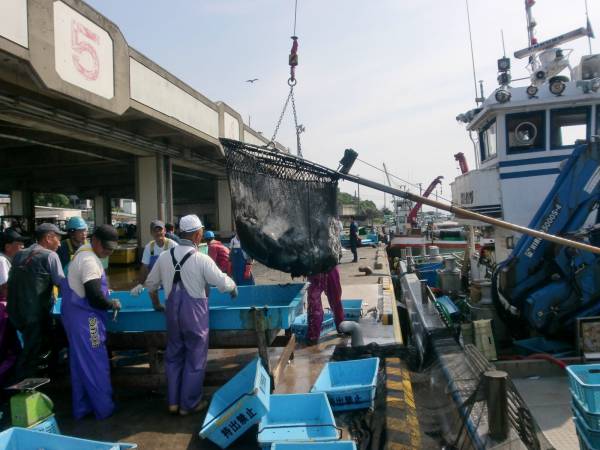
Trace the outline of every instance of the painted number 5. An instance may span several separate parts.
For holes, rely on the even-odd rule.
[[[75,67],[80,74],[88,80],[95,81],[99,77],[100,65],[98,55],[95,48],[99,46],[99,36],[80,23],[72,19],[71,26],[71,46],[73,51],[72,58]]]

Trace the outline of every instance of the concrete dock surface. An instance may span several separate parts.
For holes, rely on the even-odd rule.
[[[167,410],[165,385],[158,389],[113,386],[118,409],[112,417],[99,421],[89,417],[76,421],[71,416],[71,393],[67,382],[68,370],[64,370],[64,379],[44,390],[54,401],[56,417],[62,434],[91,439],[136,443],[140,449],[208,449],[219,448],[207,440],[200,439],[198,435],[205,413],[183,417],[169,415]],[[346,342],[349,346],[349,338],[340,338],[335,333],[324,338],[317,346],[307,347],[297,344],[293,360],[286,367],[274,393],[307,393],[324,365],[329,359],[336,345]],[[376,248],[359,248],[359,263],[351,263],[351,252],[344,252],[340,268],[344,299],[362,298],[366,303],[365,310],[377,305],[381,300],[381,277],[389,277],[387,266],[371,275],[366,275],[358,271],[359,266],[368,265],[372,267],[375,259]],[[256,355],[256,349],[237,349],[233,350],[209,350],[209,372],[224,370],[226,365],[233,361],[239,363],[250,359]],[[393,326],[379,323],[375,314],[371,314],[360,319],[366,342],[394,343]],[[297,282],[288,275],[256,264],[255,275],[257,283],[266,284]],[[113,289],[127,289],[131,283],[131,269],[125,271],[111,270],[110,278]],[[255,431],[251,430],[229,448],[257,448]],[[207,386],[206,392],[209,396],[216,388]],[[274,348],[271,357],[276,359],[278,350]],[[327,306],[327,299],[323,296],[324,306]],[[145,381],[140,376],[140,386]],[[343,439],[351,439],[346,434]],[[6,417],[2,422],[6,425]]]

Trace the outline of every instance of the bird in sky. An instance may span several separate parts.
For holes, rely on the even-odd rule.
[[[252,78],[254,79],[249,79],[245,81],[249,83],[255,83],[253,82],[260,80],[257,78]]]

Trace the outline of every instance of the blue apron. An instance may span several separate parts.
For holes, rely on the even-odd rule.
[[[232,277],[237,286],[254,285],[255,283],[252,273],[251,272],[249,278],[244,278],[246,268],[247,260],[242,249],[243,248],[233,248],[230,253],[232,269]]]

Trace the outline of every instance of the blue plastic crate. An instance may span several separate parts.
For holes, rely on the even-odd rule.
[[[327,394],[331,406],[334,411],[343,411],[361,409],[373,407],[376,390],[379,364],[379,357],[356,360],[330,362],[325,365],[310,392],[323,392]]]
[[[306,340],[308,331],[307,314],[303,313],[295,318],[291,328],[297,339]],[[321,327],[320,337],[322,337],[334,330],[335,330],[335,322],[332,313],[324,313],[323,320]]]
[[[327,397],[324,393],[308,393],[304,394],[290,394],[272,395],[270,399],[270,411],[260,420],[257,439],[260,446],[264,449],[269,449],[272,443],[294,442],[292,443],[337,441],[341,434],[337,427]]]
[[[569,379],[570,389],[573,396],[577,398],[586,411],[593,413],[600,413],[600,364],[588,364],[584,365],[573,365],[567,366],[567,372]]]
[[[257,357],[223,386],[214,393],[200,433],[200,437],[209,439],[222,448],[226,448],[252,426],[260,421],[263,416],[270,410],[270,378]]]
[[[581,418],[587,425],[592,430],[600,432],[600,413],[593,413],[586,410],[586,409],[580,402],[576,397],[572,396],[572,409],[577,410]]]
[[[578,437],[579,445],[579,449],[582,450],[598,450],[593,447],[590,445],[587,435],[586,437],[584,433],[582,430],[583,425],[581,424],[577,418],[578,417],[573,417],[573,420],[575,424],[577,437]]]
[[[342,300],[342,304],[344,312],[344,319],[351,321],[357,321],[358,322],[361,316],[363,299],[346,299]]]
[[[583,440],[588,449],[596,450],[600,449],[600,432],[590,429],[587,425],[584,420],[579,414],[577,410],[573,409],[574,415],[573,419],[575,423],[578,436],[580,436],[580,442]]]
[[[318,449],[331,450],[356,450],[356,444],[352,441],[338,441],[334,442],[322,442],[314,443],[310,442],[302,443],[275,443],[271,446],[271,450],[314,450]]]
[[[117,450],[137,448],[136,444],[116,443],[110,443],[78,438],[74,437],[47,433],[18,427],[12,427],[0,433],[0,450],[29,450],[33,449],[56,450]]]
[[[57,434],[61,434],[54,414],[52,414],[47,418],[35,424],[28,427],[28,429],[48,433]]]

